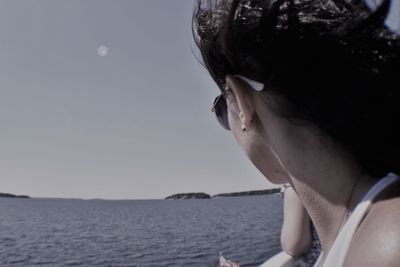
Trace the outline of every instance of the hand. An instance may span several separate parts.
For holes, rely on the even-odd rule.
[[[240,264],[229,260],[227,260],[223,257],[221,251],[220,253],[220,267],[240,267]]]
[[[220,267],[240,267],[240,264],[229,260],[225,261],[227,262],[221,264]]]

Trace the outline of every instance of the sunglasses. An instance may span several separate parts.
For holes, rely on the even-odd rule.
[[[226,130],[230,130],[230,128],[228,118],[227,104],[226,99],[223,93],[222,93],[214,99],[213,104],[211,111],[214,112],[217,119],[221,126]]]
[[[230,89],[227,88],[218,96],[214,99],[213,104],[211,111],[215,113],[217,119],[221,126],[226,130],[231,130],[229,123],[228,116],[227,104],[225,95],[225,92]],[[264,88],[264,84],[261,83],[250,79],[240,75],[235,75],[235,77],[239,78],[244,81],[252,88],[257,91],[262,91]]]

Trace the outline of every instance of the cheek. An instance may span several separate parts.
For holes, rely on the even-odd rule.
[[[255,145],[249,148],[251,149],[246,153],[251,161],[262,174],[271,182],[276,184],[280,184],[289,182],[289,176],[287,172],[280,162],[274,152],[268,147],[260,145]]]
[[[258,158],[259,153],[257,152],[261,149],[261,145],[259,141],[261,140],[259,135],[254,131],[250,130],[250,131],[246,133],[242,133],[241,128],[242,124],[240,118],[238,117],[236,112],[228,112],[228,118],[231,131],[235,138],[238,143],[242,149],[247,155],[251,160]]]
[[[245,150],[246,141],[244,137],[244,135],[241,131],[241,123],[240,118],[237,116],[237,112],[233,111],[230,109],[228,109],[228,118],[229,124],[231,131],[234,136],[236,140],[242,148],[243,149]]]
[[[288,175],[280,163],[280,162],[268,145],[266,137],[264,137],[254,130],[246,133],[241,133],[241,122],[239,118],[233,114],[229,113],[228,117],[232,133],[240,146],[250,160],[255,166],[270,182],[278,184],[284,183],[288,182]]]

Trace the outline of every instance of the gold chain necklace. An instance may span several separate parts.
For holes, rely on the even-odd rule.
[[[349,216],[350,210],[350,205],[353,199],[353,196],[359,180],[362,175],[363,172],[361,172],[356,178],[351,191],[348,199],[346,203],[345,210],[341,219],[340,222],[339,226],[335,235],[337,237],[338,233],[339,235],[340,230],[343,226],[343,225]]]

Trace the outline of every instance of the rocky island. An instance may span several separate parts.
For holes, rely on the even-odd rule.
[[[0,198],[19,198],[30,199],[30,197],[25,195],[16,195],[5,193],[0,193]]]
[[[189,199],[210,199],[211,197],[211,196],[205,193],[179,193],[181,194],[176,194],[166,197],[165,200],[172,200]]]
[[[267,195],[272,194],[279,193],[281,189],[279,188],[274,188],[272,189],[261,190],[249,191],[239,192],[227,193],[223,193],[215,195],[211,197],[209,194],[203,193],[184,193],[176,194],[166,197],[165,200],[170,200],[191,199],[207,199],[219,197],[229,197],[246,196]]]
[[[219,194],[212,196],[212,198],[219,197],[227,197],[246,196],[250,196],[263,195],[267,195],[272,194],[279,193],[281,189],[279,188],[274,188],[272,189],[261,190],[249,191],[239,192],[229,193],[225,193]]]

